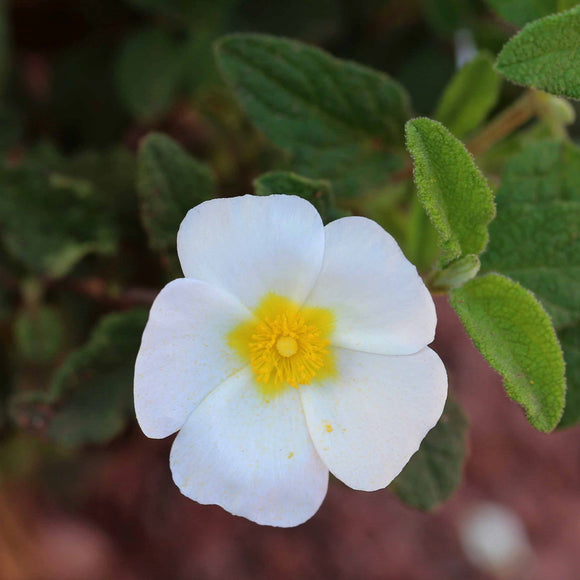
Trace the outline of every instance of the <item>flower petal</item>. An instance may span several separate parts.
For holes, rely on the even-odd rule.
[[[166,437],[181,427],[190,413],[199,403],[206,394],[243,366],[227,344],[227,335],[230,330],[252,314],[234,297],[203,282],[189,279],[177,279],[165,286],[157,297],[151,309],[136,362],[134,382],[135,408],[138,421],[146,436],[156,438]]]
[[[335,329],[331,343],[336,346],[381,354],[411,354],[420,350],[433,340],[436,326],[436,314],[432,297],[414,267],[405,257],[395,240],[376,223],[368,219],[360,217],[347,217],[335,221],[325,226],[326,244],[322,270],[315,286],[307,300],[307,305],[320,306],[332,309],[335,315]]]
[[[439,357],[428,347],[415,354],[404,356],[386,356],[339,349],[335,353],[339,378],[319,384],[303,385],[300,389],[308,426],[317,451],[331,472],[351,488],[369,491],[384,488],[395,478],[418,448],[422,440],[441,416],[446,398],[447,380],[445,369]]]
[[[315,513],[325,497],[328,483],[328,471],[315,451],[307,429],[297,389],[288,389],[266,402],[255,386],[250,369],[245,369],[230,378],[209,394],[191,415],[172,446],[170,462],[174,480],[184,495],[203,504],[217,504],[234,514],[242,516],[261,524],[285,527],[295,526],[305,521]]]
[[[297,196],[275,195],[261,197],[247,195],[242,197],[210,200],[199,205],[188,212],[180,227],[177,240],[178,254],[185,276],[202,280],[223,288],[235,295],[249,308],[254,308],[267,292],[275,293],[301,303],[305,299],[315,282],[321,267],[324,248],[324,230],[320,216],[311,204]]]

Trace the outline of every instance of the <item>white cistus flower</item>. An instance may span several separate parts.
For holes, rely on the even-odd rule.
[[[447,390],[447,376],[440,358],[427,346],[434,338],[436,315],[431,295],[392,237],[370,219],[348,216],[324,226],[313,205],[296,196],[273,195],[265,197],[247,196],[207,201],[189,211],[180,227],[177,239],[178,254],[185,278],[172,281],[158,295],[152,307],[135,366],[135,405],[138,422],[146,436],[160,439],[178,431],[171,450],[170,465],[174,481],[184,495],[203,504],[213,504],[261,524],[288,527],[303,523],[317,511],[327,492],[329,471],[351,488],[368,491],[384,488],[397,476],[442,414]]]

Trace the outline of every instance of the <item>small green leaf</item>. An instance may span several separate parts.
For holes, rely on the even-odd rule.
[[[468,422],[466,417],[456,400],[449,396],[442,415],[436,426],[430,431],[421,444],[420,448],[407,464],[401,473],[394,481],[391,487],[401,500],[410,506],[425,510],[431,510],[444,501],[455,491],[461,482],[463,465],[466,453],[466,441]]]
[[[65,338],[65,326],[61,313],[54,307],[44,305],[34,308],[23,310],[17,314],[14,324],[14,337],[17,350],[21,358],[28,362],[42,364],[52,362],[61,351],[64,346]]]
[[[165,113],[173,103],[177,93],[183,70],[183,45],[169,34],[158,28],[147,28],[136,32],[127,38],[118,56],[115,72],[119,94],[128,111],[139,120],[151,120]]]
[[[556,335],[548,315],[532,294],[515,282],[496,274],[490,274],[472,280],[461,288],[451,291],[450,300],[453,307],[459,315],[470,337],[492,367],[502,375],[507,394],[524,408],[531,425],[542,431],[550,431],[556,427],[562,415],[565,395],[564,360]]]
[[[149,236],[149,241],[152,248],[162,252],[174,247],[179,226],[189,209],[212,197],[215,187],[213,177],[209,168],[186,153],[182,147],[168,137],[158,133],[151,133],[142,141],[138,156],[138,191],[141,202],[141,217],[145,228]]]
[[[76,447],[87,444],[108,442],[122,430],[131,414],[134,364],[147,318],[147,310],[135,310],[106,315],[97,325],[88,343],[71,353],[53,377],[48,394],[44,396],[44,401],[52,408],[46,433],[49,438],[61,445],[68,447]]]
[[[117,249],[117,231],[112,217],[106,210],[90,182],[52,171],[38,164],[26,164],[13,168],[0,168],[0,186],[2,190],[0,197],[0,234],[7,250],[35,273],[58,277],[63,276],[75,266],[77,262],[90,253],[110,255]]]
[[[408,122],[406,126],[407,146],[414,160],[414,175],[418,196],[439,235],[439,245],[441,249],[440,265],[444,267],[457,258],[470,254],[479,255],[486,246],[488,239],[487,227],[495,214],[495,210],[492,193],[484,177],[476,166],[471,156],[460,141],[456,138],[440,123],[426,118],[418,118]]]
[[[490,243],[482,259],[482,271],[496,271],[506,275],[530,289],[540,300],[550,315],[556,327],[580,323],[580,149],[567,142],[544,142],[530,145],[508,161],[501,186],[497,193],[498,218],[490,225]]]
[[[221,40],[217,45],[217,56],[223,72],[252,121],[278,146],[291,152],[295,171],[308,177],[330,179],[337,195],[351,195],[385,181],[388,172],[400,167],[401,161],[393,152],[402,146],[403,125],[409,114],[406,94],[397,83],[385,75],[368,68],[334,58],[322,51],[298,42],[261,35],[232,35]]]
[[[448,128],[456,137],[461,138],[479,126],[496,104],[499,97],[501,81],[499,76],[493,68],[493,58],[487,53],[479,53],[474,59],[463,66],[455,75],[445,90],[435,112],[435,118]]]
[[[580,68],[578,64],[578,46],[580,46],[580,6],[566,12],[544,18],[529,24],[505,45],[498,57],[496,66],[499,71],[513,82],[555,94],[580,99]]]
[[[272,172],[263,175],[253,181],[256,195],[284,194],[291,195],[296,195],[305,199],[312,203],[320,214],[325,224],[348,214],[337,208],[330,182],[323,180],[312,180],[290,172]]]
[[[500,16],[518,26],[521,27],[529,22],[559,11],[565,10],[578,4],[578,0],[487,0],[490,5]]]

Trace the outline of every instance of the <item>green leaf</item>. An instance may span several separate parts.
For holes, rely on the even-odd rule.
[[[0,197],[0,234],[7,250],[26,265],[33,272],[54,277],[63,276],[75,266],[77,262],[90,253],[110,255],[117,249],[117,233],[112,217],[106,210],[90,182],[51,171],[37,164],[30,163],[13,168],[0,168],[0,186],[2,190]]]
[[[580,46],[580,6],[566,12],[544,18],[529,24],[505,45],[498,57],[496,66],[499,71],[513,82],[545,91],[554,94],[580,99],[580,68],[578,64],[578,46]]]
[[[565,395],[564,360],[556,335],[548,315],[532,294],[514,281],[496,274],[489,274],[470,281],[461,288],[450,291],[450,303],[459,315],[470,337],[491,366],[502,375],[507,394],[524,408],[531,425],[542,431],[550,431],[556,427],[562,415]]]
[[[216,46],[219,63],[227,81],[232,85],[239,100],[253,122],[278,146],[293,154],[293,166],[297,173],[313,178],[331,179],[337,196],[352,195],[385,181],[389,172],[401,166],[401,160],[393,153],[402,145],[403,125],[409,114],[406,94],[394,80],[374,70],[334,58],[325,52],[294,41],[259,35],[232,35],[221,40]]]
[[[497,103],[499,97],[501,81],[499,76],[493,68],[493,59],[491,55],[484,52],[477,55],[474,59],[463,66],[455,75],[445,90],[435,112],[435,118],[448,128],[456,137],[461,138],[480,125]]]
[[[506,167],[502,184],[497,193],[498,217],[490,227],[491,242],[482,258],[482,271],[499,271],[533,291],[550,315],[556,328],[564,328],[559,334],[566,362],[568,386],[566,407],[561,426],[568,426],[580,420],[580,358],[578,349],[580,318],[580,149],[568,142],[545,142],[530,144],[520,153],[511,158]]]
[[[572,426],[580,421],[580,325],[564,329],[558,332],[558,336],[563,350],[566,366],[567,385],[566,398],[566,404],[562,418],[559,425],[560,428]]]
[[[490,5],[500,16],[519,27],[523,26],[529,22],[559,11],[565,10],[578,4],[578,0],[487,0]]]
[[[420,449],[412,457],[399,476],[392,482],[391,487],[401,500],[410,506],[425,510],[431,510],[444,501],[455,491],[461,482],[463,466],[466,453],[466,442],[468,423],[467,419],[457,401],[449,395],[442,415],[438,423],[427,435],[421,444]]]
[[[183,45],[166,32],[158,28],[146,28],[138,31],[128,37],[118,56],[115,73],[120,97],[129,112],[138,119],[143,120],[155,119],[167,111],[174,102],[182,75],[183,65]]]
[[[31,392],[15,403],[20,424],[27,413],[32,415],[48,405],[50,412],[44,411],[48,421],[46,434],[50,439],[65,447],[77,447],[87,444],[108,442],[123,429],[132,411],[132,388],[135,358],[139,348],[142,334],[147,318],[147,310],[135,310],[111,314],[104,317],[95,328],[89,341],[70,355],[54,375],[48,393]]]
[[[134,154],[122,146],[115,146],[102,151],[89,150],[80,152],[71,157],[61,158],[53,163],[55,170],[75,178],[92,182],[104,204],[116,213],[129,215],[133,217],[137,209],[136,178],[136,158]]]
[[[580,323],[580,149],[567,142],[544,142],[530,145],[510,160],[506,167],[502,184],[497,193],[498,218],[490,225],[490,242],[486,252],[482,257],[482,271],[497,271],[517,281],[534,292],[550,315],[556,327]]]
[[[312,203],[320,214],[325,224],[348,214],[337,208],[336,205],[331,185],[328,181],[322,180],[312,180],[290,172],[270,172],[259,177],[253,181],[256,195],[264,195],[279,194],[296,195],[305,199]]]
[[[469,3],[464,0],[421,0],[421,6],[424,17],[428,24],[438,33],[444,35],[451,35],[457,30],[461,28],[465,28],[470,20],[473,10]]]
[[[23,310],[17,314],[14,324],[14,333],[16,348],[21,358],[25,361],[40,364],[52,362],[64,347],[66,331],[63,318],[59,310],[51,306],[43,305],[36,308]]]
[[[191,157],[183,148],[167,136],[157,133],[151,133],[141,143],[138,156],[138,191],[141,203],[141,217],[152,248],[162,252],[175,246],[177,233],[181,222],[189,209],[210,198],[214,192],[215,186],[212,174],[208,166]]]
[[[495,214],[495,210],[492,193],[484,177],[476,166],[471,156],[460,141],[453,136],[444,126],[437,122],[426,118],[418,118],[408,122],[406,126],[407,146],[414,161],[414,175],[418,196],[439,235],[439,245],[441,249],[440,264],[443,268],[457,258],[470,254],[479,255],[486,246],[488,239],[487,227]]]

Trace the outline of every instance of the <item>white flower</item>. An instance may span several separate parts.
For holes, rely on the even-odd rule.
[[[437,317],[432,299],[413,265],[409,263],[392,237],[373,221],[359,217],[342,218],[324,227],[314,207],[297,196],[274,195],[266,197],[248,196],[208,201],[190,210],[181,225],[177,240],[179,258],[186,277],[169,283],[154,301],[137,359],[135,374],[135,407],[140,426],[147,437],[162,438],[179,431],[171,449],[170,464],[174,480],[184,495],[203,504],[214,504],[259,523],[286,527],[301,524],[315,513],[326,495],[329,471],[352,488],[369,491],[384,488],[399,473],[442,414],[447,388],[446,372],[438,356],[426,346],[433,340]]]

